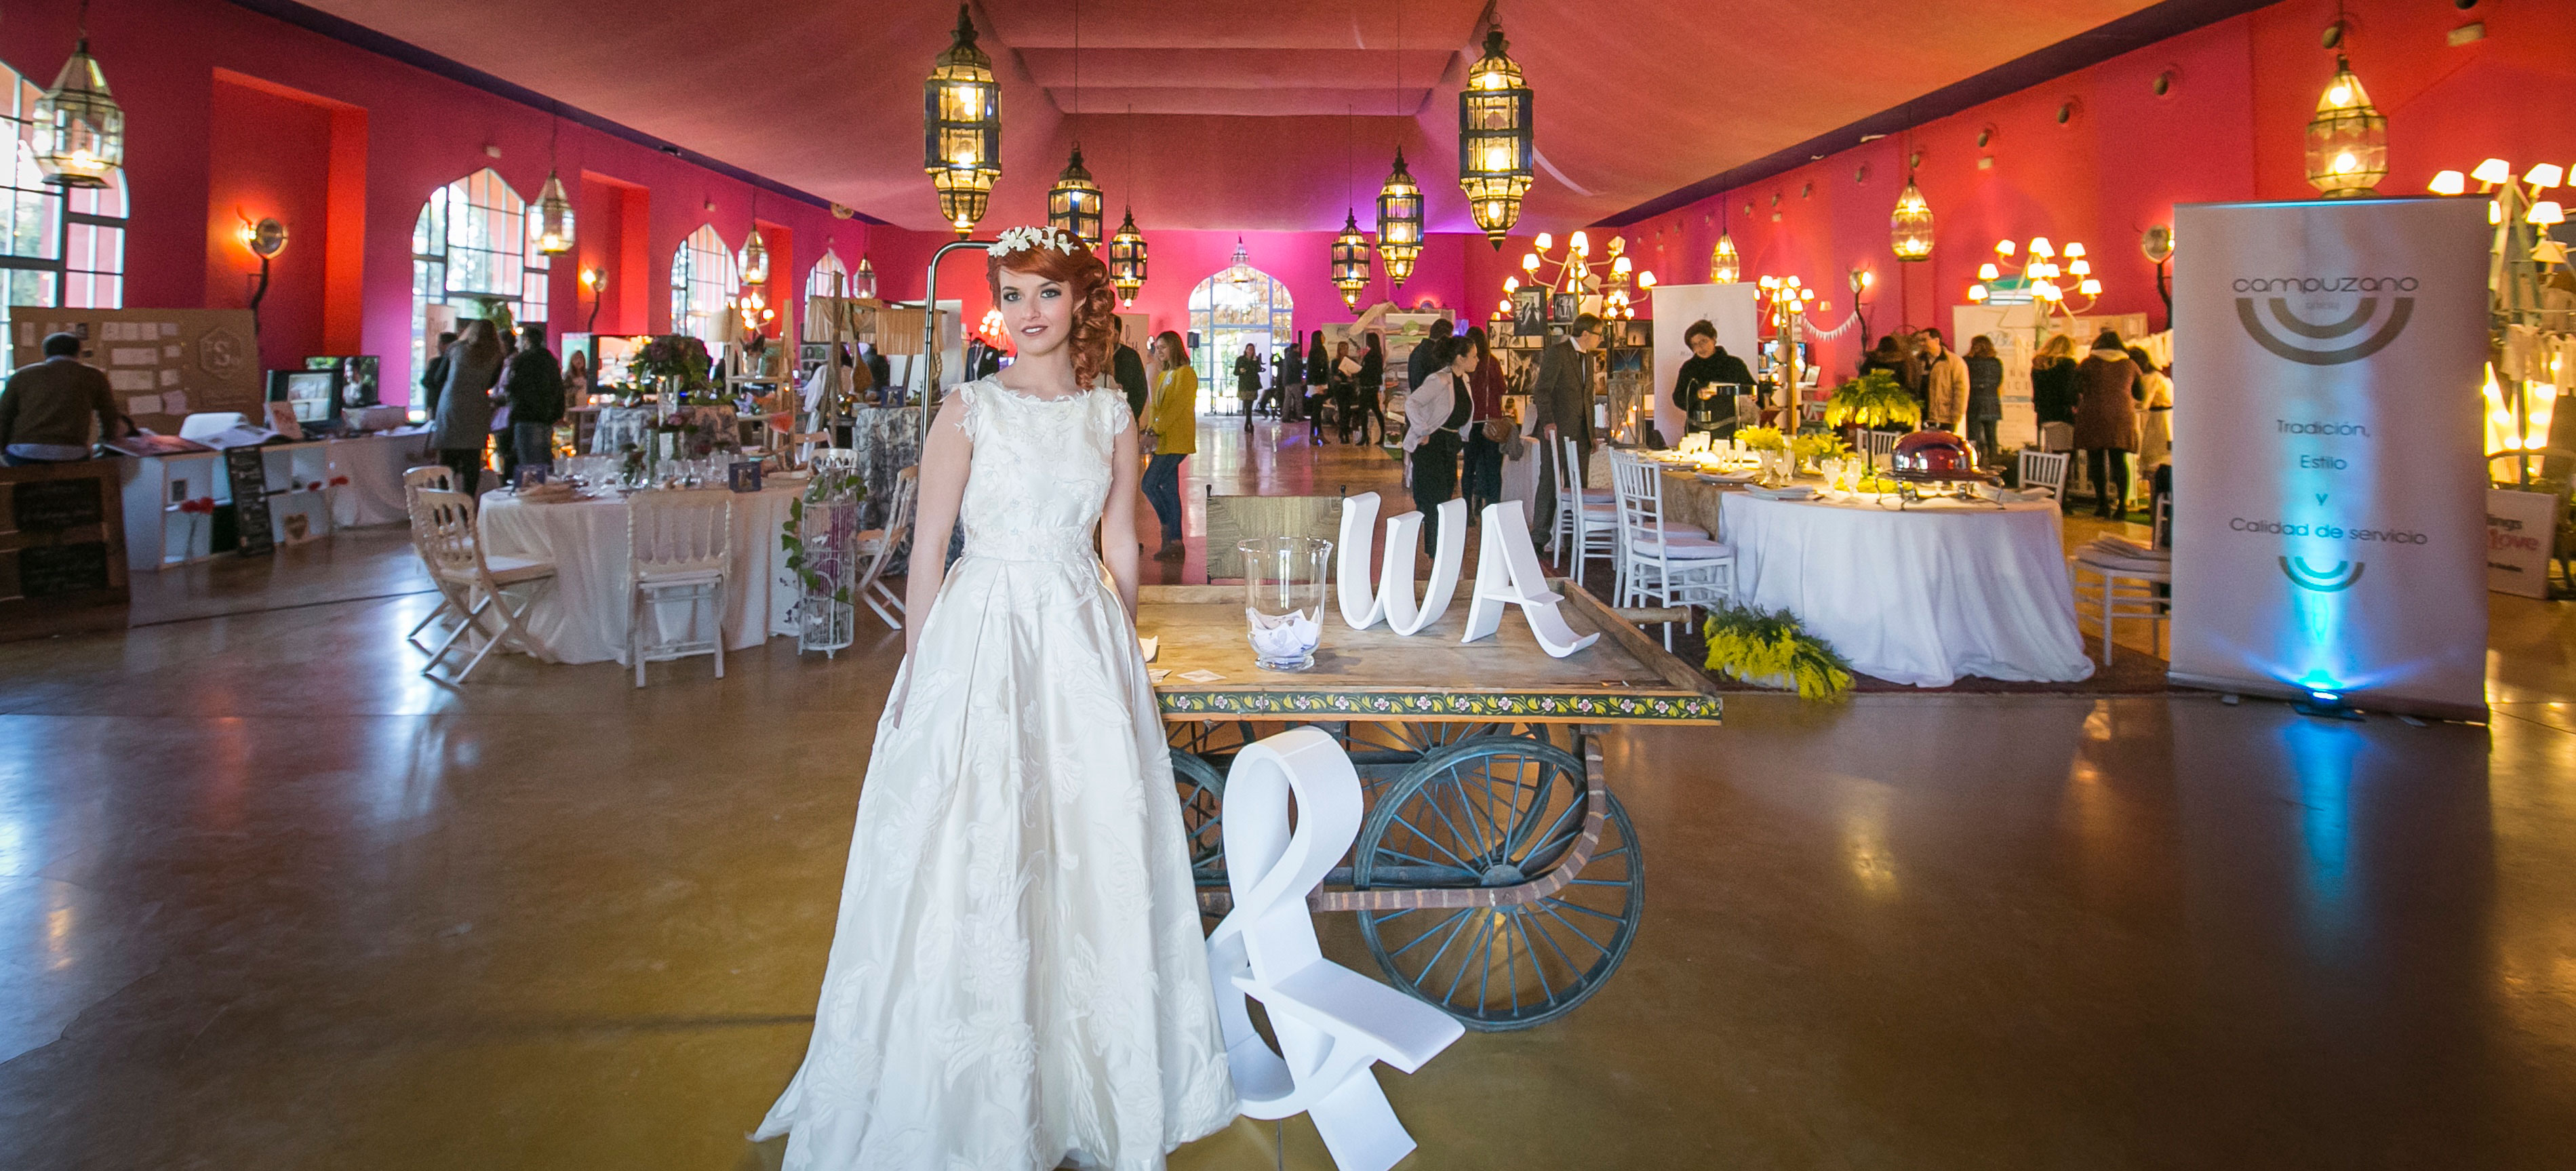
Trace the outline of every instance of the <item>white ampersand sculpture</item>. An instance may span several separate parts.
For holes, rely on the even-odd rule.
[[[1379,1060],[1410,1074],[1464,1034],[1454,1017],[1322,957],[1306,899],[1350,847],[1360,828],[1363,806],[1360,780],[1341,745],[1321,731],[1306,727],[1273,736],[1242,749],[1229,770],[1222,805],[1222,833],[1233,908],[1208,939],[1209,961],[1234,1082],[1245,1116],[1269,1120],[1307,1112],[1340,1171],[1386,1171],[1415,1148],[1370,1069]],[[1275,1052],[1252,1026],[1246,998],[1261,1001],[1280,1046]],[[1297,817],[1290,825],[1291,794]]]

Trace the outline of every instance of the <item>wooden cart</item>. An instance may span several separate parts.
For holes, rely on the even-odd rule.
[[[1440,622],[1410,638],[1377,628],[1354,632],[1332,615],[1311,671],[1284,674],[1254,667],[1240,586],[1145,586],[1140,600],[1139,633],[1159,640],[1157,693],[1168,728],[1204,911],[1220,913],[1229,905],[1218,819],[1224,774],[1239,747],[1292,726],[1320,726],[1344,742],[1366,787],[1370,809],[1351,854],[1309,901],[1319,911],[1357,911],[1362,937],[1392,983],[1481,1031],[1527,1028],[1568,1012],[1600,987],[1624,959],[1642,915],[1643,869],[1635,827],[1607,785],[1599,738],[1613,724],[1718,724],[1722,702],[1707,680],[1580,588],[1558,581],[1565,618],[1580,632],[1601,631],[1600,641],[1561,660],[1546,655],[1514,610],[1494,637],[1461,644],[1467,599],[1458,598]],[[1180,676],[1202,669],[1223,678],[1197,683]]]

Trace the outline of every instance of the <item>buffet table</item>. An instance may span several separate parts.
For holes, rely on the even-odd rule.
[[[478,529],[489,554],[549,559],[558,570],[553,584],[539,592],[524,622],[547,660],[560,663],[625,662],[630,613],[628,503],[617,494],[553,504],[529,503],[504,490],[484,495]],[[779,535],[802,484],[783,484],[763,491],[733,495],[731,551],[733,570],[725,585],[723,631],[728,650],[756,647],[772,634],[795,634],[792,612],[800,592],[785,563]],[[704,603],[671,603],[658,606],[654,615],[666,637],[690,636],[711,618]]]
[[[388,433],[327,440],[324,445],[324,459],[330,479],[347,478],[347,484],[335,486],[330,495],[334,525],[346,527],[407,522],[408,512],[403,480],[406,470],[433,462],[425,431],[403,434]]]
[[[1771,500],[1735,490],[1719,496],[1719,536],[1735,548],[1738,601],[1763,609],[1791,611],[1815,635],[1831,643],[1858,671],[1887,680],[1920,686],[1948,686],[1964,674],[2011,681],[2073,682],[2089,678],[2094,669],[2078,630],[2061,536],[2061,516],[2054,502],[1997,504],[1953,500],[1889,503]]]

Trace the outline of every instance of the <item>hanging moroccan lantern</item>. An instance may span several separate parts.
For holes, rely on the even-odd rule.
[[[1459,166],[1461,186],[1467,197],[1472,217],[1498,251],[1517,219],[1521,200],[1533,182],[1533,92],[1523,84],[1520,67],[1507,56],[1503,29],[1497,24],[1488,29],[1483,56],[1472,67],[1460,96]]]
[[[1722,284],[1738,282],[1741,271],[1740,256],[1730,234],[1722,233],[1712,252],[1710,282]]]
[[[575,246],[575,215],[557,172],[550,170],[549,178],[541,190],[537,206],[537,245],[540,252],[549,256],[566,254]]]
[[[961,4],[953,45],[939,57],[925,84],[925,170],[933,178],[942,214],[962,239],[985,214],[993,184],[1000,174],[999,153],[1000,141],[999,88],[988,56],[976,46],[977,35],[966,6]]]
[[[766,283],[770,270],[770,258],[761,234],[755,223],[740,259],[740,277],[745,285],[756,285]]]
[[[2336,73],[2318,101],[2315,114],[2307,128],[2306,169],[2308,182],[2330,198],[2375,195],[2375,185],[2387,175],[2387,125],[2385,117],[2378,112],[2344,56],[2338,53]]]
[[[1101,242],[1104,212],[1102,195],[1090,172],[1084,166],[1080,145],[1077,141],[1073,146],[1068,164],[1048,192],[1047,221],[1049,225],[1096,247]]]
[[[110,176],[121,167],[124,147],[123,112],[111,95],[98,64],[90,54],[85,30],[54,83],[34,104],[30,118],[28,148],[44,182],[64,187],[97,188],[108,186]]]
[[[1422,197],[1417,182],[1409,172],[1399,146],[1391,174],[1383,185],[1377,201],[1379,237],[1378,247],[1391,287],[1400,287],[1408,276],[1421,250],[1423,235]]]
[[[1148,276],[1148,245],[1133,222],[1132,209],[1128,209],[1121,227],[1109,243],[1107,264],[1113,284],[1124,306],[1132,306],[1134,296]]]
[[[1354,213],[1346,212],[1346,224],[1332,245],[1330,270],[1332,282],[1340,292],[1347,308],[1355,309],[1358,298],[1369,282],[1369,243],[1357,226]]]
[[[872,299],[876,297],[877,275],[869,258],[863,255],[850,284],[851,296],[861,299]]]
[[[1925,260],[1932,254],[1934,243],[1934,216],[1919,188],[1909,174],[1908,183],[1896,203],[1891,218],[1891,247],[1898,261],[1909,262]]]

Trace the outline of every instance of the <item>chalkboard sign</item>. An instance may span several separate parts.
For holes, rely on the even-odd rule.
[[[50,532],[100,523],[104,519],[99,481],[93,478],[17,482],[12,487],[15,530]]]
[[[103,541],[67,545],[26,547],[17,552],[20,596],[30,599],[43,599],[110,589],[112,585],[109,570],[108,547]],[[94,487],[95,480],[77,481],[84,487]]]
[[[235,512],[237,540],[236,552],[244,556],[266,555],[273,552],[274,544],[267,492],[264,454],[258,445],[225,449],[224,460]]]

